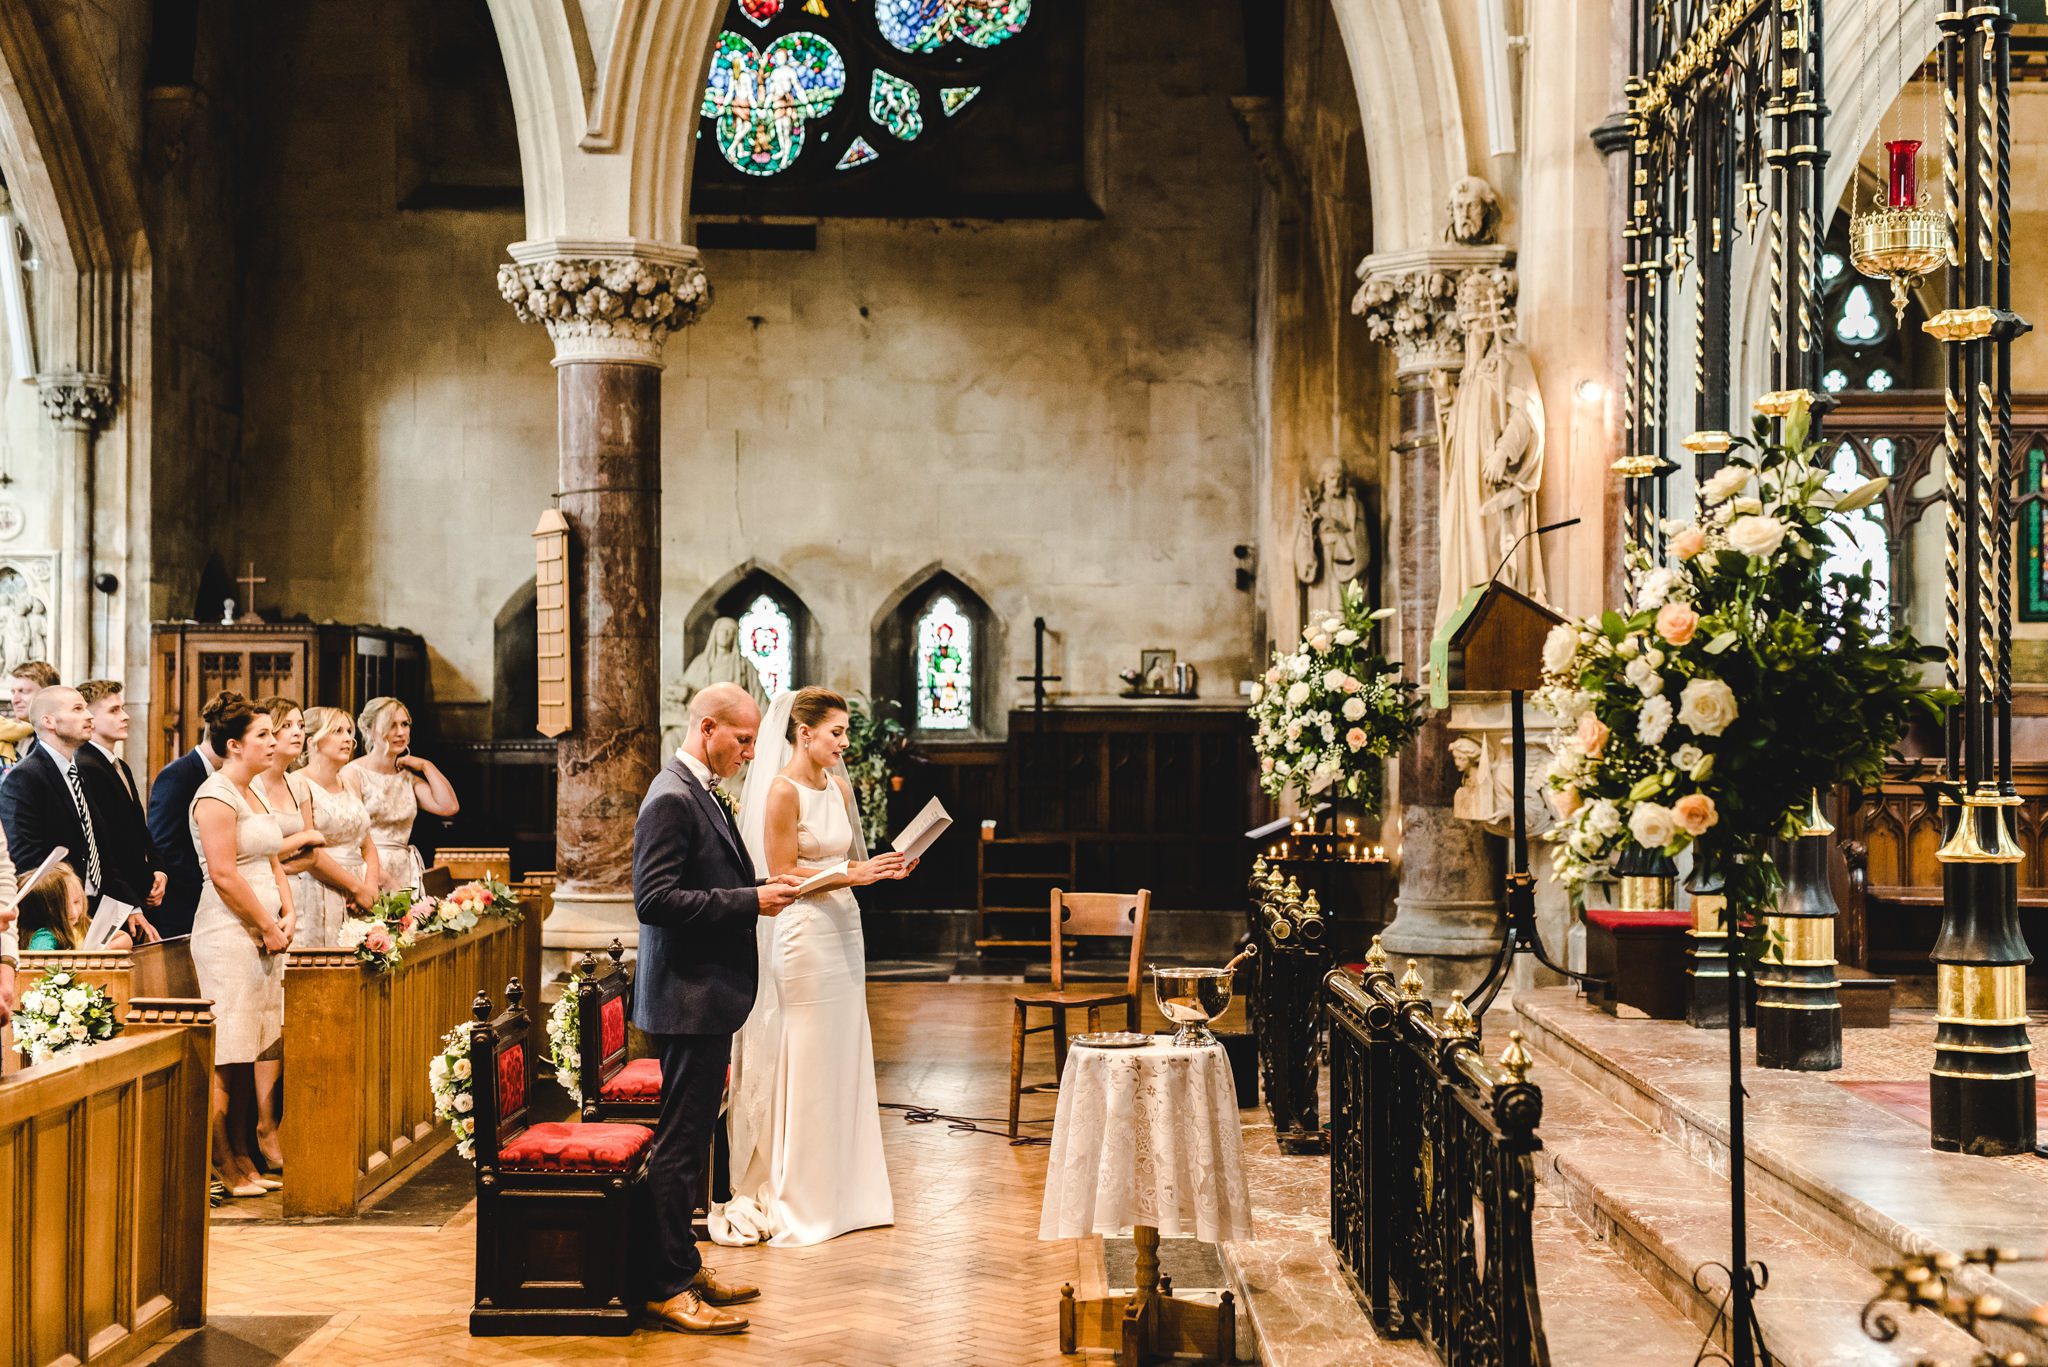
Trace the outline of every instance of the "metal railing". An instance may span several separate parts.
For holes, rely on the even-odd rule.
[[[1446,1367],[1548,1367],[1531,1240],[1535,1174],[1531,1155],[1540,1150],[1541,1092],[1527,1080],[1531,1055],[1517,1032],[1496,1065],[1485,1059],[1470,1015],[1458,1001],[1439,1019],[1426,999],[1413,961],[1397,984],[1376,938],[1362,979],[1340,969],[1326,976],[1331,1100],[1331,1239],[1356,1293],[1382,1336],[1419,1338]]]

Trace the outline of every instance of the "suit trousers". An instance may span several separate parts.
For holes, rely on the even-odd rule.
[[[649,1300],[664,1301],[688,1287],[703,1264],[693,1233],[693,1211],[704,1190],[705,1170],[725,1088],[732,1047],[732,1034],[708,1035],[649,1035],[662,1067],[662,1107],[649,1152],[646,1179],[651,1200],[643,1241],[642,1277]]]

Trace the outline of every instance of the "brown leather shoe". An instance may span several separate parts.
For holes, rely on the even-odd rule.
[[[653,1327],[686,1334],[711,1335],[741,1333],[749,1327],[749,1320],[709,1305],[694,1291],[686,1289],[664,1302],[649,1302],[644,1307],[644,1313],[652,1322]]]
[[[712,1268],[702,1267],[687,1289],[696,1293],[705,1301],[714,1306],[720,1306],[750,1301],[760,1296],[759,1287],[720,1279]]]

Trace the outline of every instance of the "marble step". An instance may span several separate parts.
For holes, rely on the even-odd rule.
[[[1883,1031],[1850,1031],[1845,1037],[1845,1069],[1833,1075],[1753,1068],[1753,1040],[1745,1041],[1746,1141],[1750,1197],[1790,1217],[1807,1234],[1859,1266],[1876,1267],[1906,1257],[1998,1245],[2038,1256],[2048,1220],[2048,1164],[2030,1156],[1998,1159],[1934,1152],[1923,1121],[1877,1103],[1837,1080],[1884,1075],[1902,1051],[1909,1061],[1931,1056],[1932,1021],[1906,1019]],[[1668,1021],[1618,1020],[1585,1005],[1567,988],[1520,993],[1513,1003],[1519,1029],[1556,1065],[1723,1180],[1728,1170],[1726,1036]],[[1993,1276],[1971,1268],[1959,1279],[1971,1291],[1995,1294],[2011,1308],[2036,1308],[2048,1303],[2048,1264],[2008,1264]],[[1999,1351],[2039,1351],[2039,1345],[1994,1327],[1985,1330],[1985,1339]]]
[[[1729,1186],[1723,1175],[1601,1094],[1541,1050],[1534,1079],[1544,1091],[1543,1153],[1538,1156],[1540,1178],[1556,1199],[1593,1229],[1613,1252],[1691,1322],[1694,1349],[1715,1318],[1725,1278],[1695,1285],[1695,1270],[1710,1262],[1726,1263],[1729,1252]],[[1752,1197],[1749,1224],[1750,1257],[1769,1267],[1769,1284],[1756,1300],[1758,1319],[1775,1361],[1786,1367],[1905,1367],[1924,1361],[1968,1363],[1982,1348],[1971,1336],[1930,1316],[1901,1316],[1899,1338],[1882,1345],[1864,1335],[1858,1317],[1879,1283],[1870,1270],[1782,1212]],[[1685,1363],[1691,1358],[1644,1354],[1638,1361]]]

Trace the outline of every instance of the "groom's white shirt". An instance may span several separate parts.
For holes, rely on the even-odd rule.
[[[677,757],[690,773],[708,790],[715,786],[713,776],[705,763],[684,749],[678,748]]]

